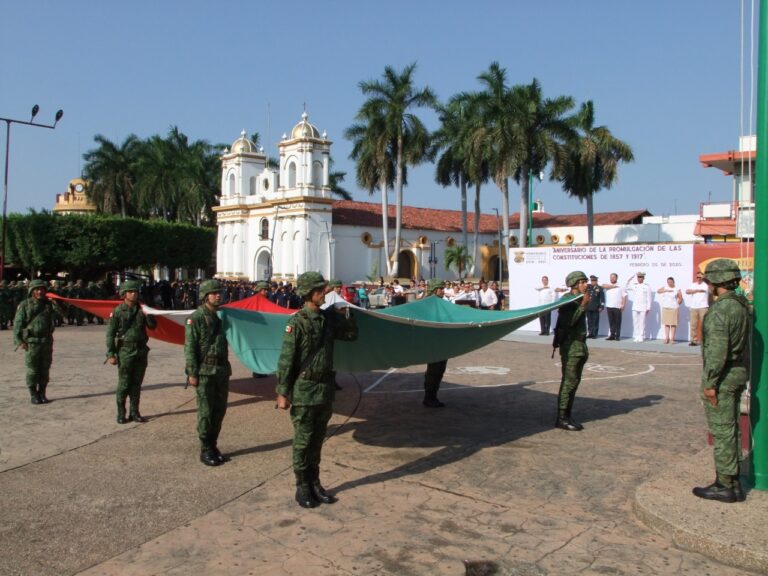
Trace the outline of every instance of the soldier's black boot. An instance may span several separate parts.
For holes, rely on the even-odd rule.
[[[331,504],[337,502],[337,498],[327,492],[321,484],[319,477],[319,466],[309,467],[309,469],[311,476],[311,488],[312,494],[316,500],[324,504]]]
[[[692,493],[696,496],[705,499],[714,500],[725,503],[733,503],[737,501],[736,495],[731,487],[726,486],[716,479],[715,482],[708,486],[704,487],[697,487],[693,488]]]
[[[303,508],[313,508],[319,505],[318,501],[313,498],[312,492],[308,476],[309,475],[308,471],[295,471],[296,485],[295,501]]]
[[[436,392],[426,392],[425,390],[425,394],[423,402],[422,402],[425,407],[434,408],[438,408],[445,407],[445,404],[438,400]]]
[[[42,404],[46,404],[50,402],[46,395],[46,386],[39,386],[38,397],[40,402],[38,403]]]
[[[733,476],[733,482],[732,489],[737,502],[742,502],[746,500],[746,495],[741,484],[739,475]]]
[[[571,420],[570,416],[567,411],[562,410],[558,412],[558,416],[556,420],[555,427],[561,429],[569,431],[579,431],[583,429],[583,427],[572,420]]]
[[[221,463],[218,459],[214,450],[210,448],[202,448],[200,456],[200,462],[207,466],[217,466],[221,464]]]
[[[130,421],[126,416],[125,399],[117,401],[117,424],[124,424]]]
[[[133,421],[141,423],[147,422],[146,418],[142,417],[139,411],[139,402],[138,398],[136,399],[130,399],[130,417]]]
[[[36,390],[30,390],[30,400],[32,404],[41,404],[41,400],[39,394]]]
[[[218,447],[214,446],[213,450],[216,457],[220,464],[230,461],[229,457],[221,453]]]

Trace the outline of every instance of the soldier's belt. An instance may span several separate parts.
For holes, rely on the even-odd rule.
[[[51,338],[47,337],[27,337],[26,340],[27,343],[43,343],[47,342],[51,340]]]

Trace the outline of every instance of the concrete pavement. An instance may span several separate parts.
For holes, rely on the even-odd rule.
[[[692,497],[690,487],[710,483],[713,474],[703,412],[697,400],[700,365],[698,349],[652,343],[590,341],[591,357],[573,411],[586,427],[581,434],[552,429],[559,378],[558,358],[550,359],[550,338],[519,334],[450,362],[440,396],[449,406],[435,411],[420,406],[423,367],[340,376],[342,387],[324,451],[322,473],[326,487],[338,493],[339,503],[307,511],[295,506],[290,461],[291,426],[286,413],[274,409],[274,379],[255,380],[235,359],[231,395],[219,445],[233,460],[213,470],[198,463],[193,392],[182,388],[183,358],[180,347],[153,341],[141,412],[152,419],[144,425],[114,423],[115,367],[103,365],[104,327],[92,326],[57,330],[48,406],[29,405],[24,383],[22,353],[14,353],[9,332],[0,332],[0,439],[0,574],[168,575],[225,574],[302,574],[464,575],[466,560],[476,574],[721,574],[768,573],[763,559],[768,494],[751,492],[746,503],[727,506]],[[733,534],[720,543],[712,539],[721,533]]]

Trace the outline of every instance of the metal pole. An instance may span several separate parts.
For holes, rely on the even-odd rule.
[[[2,245],[0,248],[0,281],[4,281],[5,265],[6,230],[7,226],[7,210],[8,188],[9,160],[10,134],[10,130],[11,120],[5,120],[6,124],[6,146],[5,157],[4,180],[4,194],[2,220]]]
[[[5,257],[6,247],[7,206],[8,188],[9,160],[10,136],[10,127],[12,123],[20,124],[50,129],[54,129],[63,116],[63,110],[58,110],[56,114],[54,123],[50,125],[32,122],[39,111],[39,106],[35,105],[32,110],[32,117],[30,121],[24,121],[8,118],[4,118],[0,117],[0,119],[6,123],[6,146],[5,157],[4,180],[4,192],[2,222],[2,243],[0,246],[0,281],[4,280],[6,261]]]
[[[758,60],[757,113],[757,131],[755,207],[754,262],[754,301],[755,318],[752,341],[751,401],[750,416],[752,430],[751,475],[756,490],[768,490],[768,363],[765,356],[765,340],[768,335],[768,296],[764,293],[768,286],[768,266],[759,266],[755,264],[768,258],[768,214],[761,203],[765,198],[768,206],[768,148],[766,144],[768,136],[768,56],[768,5],[761,1],[760,12]]]

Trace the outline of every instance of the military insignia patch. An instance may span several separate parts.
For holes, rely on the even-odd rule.
[[[287,333],[291,333],[292,331],[292,326],[288,325],[287,325],[285,329],[286,334]]]

